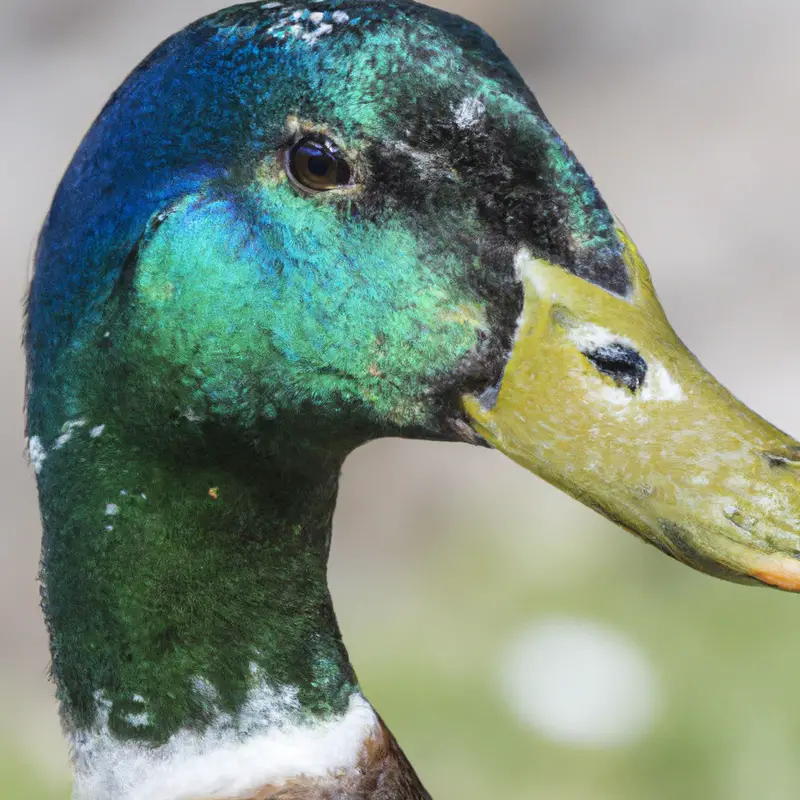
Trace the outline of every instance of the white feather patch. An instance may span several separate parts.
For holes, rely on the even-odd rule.
[[[86,420],[81,419],[77,419],[64,424],[62,428],[62,434],[57,439],[53,448],[54,450],[58,450],[62,448],[71,441],[76,430],[77,430],[87,425]]]
[[[457,127],[461,129],[469,129],[477,126],[486,113],[486,107],[478,98],[466,97],[461,103],[455,111],[454,119]]]
[[[40,474],[47,456],[47,452],[42,443],[40,437],[36,436],[32,436],[29,440],[29,458],[34,470],[37,475]]]
[[[368,702],[359,694],[354,694],[345,715],[314,723],[297,723],[299,708],[296,690],[287,689],[277,692],[263,684],[251,690],[245,705],[236,717],[221,712],[204,733],[184,730],[174,735],[165,745],[154,748],[139,743],[120,741],[109,730],[110,703],[98,692],[98,719],[92,730],[75,732],[71,737],[76,771],[73,800],[217,800],[247,796],[264,785],[280,784],[293,777],[323,778],[356,770],[367,740],[378,731],[377,717]],[[216,690],[203,681],[197,688],[205,690],[212,703]],[[146,712],[142,711],[141,722],[145,722]]]

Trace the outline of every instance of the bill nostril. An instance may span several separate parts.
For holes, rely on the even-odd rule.
[[[648,368],[646,362],[636,350],[620,343],[611,343],[596,347],[590,350],[581,351],[599,372],[611,378],[618,386],[627,388],[634,394],[640,390],[646,379]]]

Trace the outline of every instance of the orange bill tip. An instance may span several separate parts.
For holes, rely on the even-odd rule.
[[[764,559],[773,562],[765,568],[752,571],[751,576],[766,584],[786,591],[800,593],[800,562],[787,558],[774,557],[770,559]]]

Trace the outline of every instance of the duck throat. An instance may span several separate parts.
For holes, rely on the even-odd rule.
[[[54,674],[66,727],[74,749],[77,772],[76,796],[82,800],[235,796],[212,765],[251,763],[245,770],[256,786],[298,774],[312,775],[355,767],[364,743],[378,721],[360,694],[334,615],[326,577],[332,519],[342,458],[328,454],[295,460],[292,464],[256,453],[258,442],[248,442],[251,458],[244,457],[240,445],[218,432],[176,452],[126,434],[119,426],[86,417],[69,420],[51,442],[31,437],[32,459],[38,473],[44,527],[43,600],[51,638]],[[181,794],[181,774],[189,780],[189,794]],[[172,779],[151,783],[159,769]]]

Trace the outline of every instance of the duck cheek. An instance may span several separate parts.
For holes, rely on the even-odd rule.
[[[465,397],[464,406],[474,430],[490,444],[524,466],[678,560],[718,577],[746,583],[761,583],[800,592],[800,445],[741,404],[707,373],[672,330],[657,301],[642,263],[633,264],[636,281],[632,298],[617,297],[552,265],[526,257],[518,267],[527,298],[516,341],[498,393],[490,398]]]

